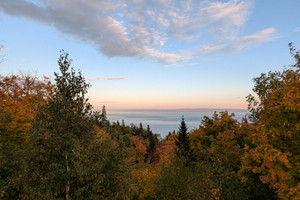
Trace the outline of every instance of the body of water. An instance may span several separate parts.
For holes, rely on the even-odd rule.
[[[198,128],[204,116],[212,117],[214,111],[221,112],[226,110],[224,109],[131,109],[129,110],[110,110],[107,112],[107,116],[110,122],[116,122],[117,120],[121,123],[124,119],[126,125],[130,125],[132,123],[139,127],[139,124],[142,123],[145,129],[149,123],[151,130],[155,133],[160,134],[163,139],[169,132],[174,130],[177,132],[183,115],[189,131],[190,130]],[[248,111],[244,109],[226,109],[230,113],[236,113],[234,118],[240,121],[245,115]]]

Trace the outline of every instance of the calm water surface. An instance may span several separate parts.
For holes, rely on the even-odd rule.
[[[212,117],[214,111],[221,112],[226,109],[170,109],[166,110],[160,109],[132,109],[130,110],[108,110],[107,115],[108,119],[112,122],[117,122],[115,121],[119,120],[120,124],[123,119],[126,125],[130,125],[132,123],[138,126],[141,122],[145,129],[148,123],[151,129],[154,133],[160,134],[163,139],[169,132],[174,130],[177,132],[182,116],[184,116],[187,125],[190,131],[192,129],[198,128],[204,116]],[[227,111],[230,113],[236,113],[234,118],[240,121],[246,114],[249,111],[242,109],[228,109]]]

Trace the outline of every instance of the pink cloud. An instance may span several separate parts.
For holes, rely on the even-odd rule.
[[[101,77],[85,77],[85,79],[91,81],[100,80],[104,80],[107,78]]]
[[[126,77],[108,77],[107,80],[122,80],[126,79]]]
[[[125,77],[106,77],[108,78],[102,77],[85,77],[85,79],[90,81],[103,80],[123,80],[127,78]]]

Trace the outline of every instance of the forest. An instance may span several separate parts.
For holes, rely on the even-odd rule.
[[[62,50],[58,60],[59,72],[54,74],[54,81],[45,76],[41,79],[30,75],[0,75],[0,199],[143,199],[148,200],[187,199],[266,200],[280,199],[287,200],[300,200],[300,52],[290,43],[290,53],[296,63],[279,71],[271,71],[254,78],[253,93],[246,97],[249,113],[241,122],[233,119],[234,113],[222,112],[216,113],[211,117],[204,117],[198,128],[188,132],[184,117],[178,124],[178,130],[168,135],[163,139],[159,139],[158,135],[152,132],[149,126],[135,125],[126,126],[124,122],[109,122],[104,105],[101,111],[95,111],[86,96],[89,86],[81,72],[72,68],[69,54]]]

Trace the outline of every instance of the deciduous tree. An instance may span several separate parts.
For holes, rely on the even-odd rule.
[[[123,182],[128,170],[125,158],[126,153],[117,147],[113,147],[114,142],[109,139],[97,140],[97,135],[94,126],[94,120],[90,120],[92,115],[91,106],[85,96],[89,87],[81,73],[77,73],[70,67],[71,61],[68,57],[68,53],[62,52],[58,62],[60,69],[60,74],[55,73],[55,80],[56,84],[49,98],[47,104],[40,106],[36,117],[25,153],[24,169],[20,177],[24,190],[23,199],[103,199],[107,198],[114,199],[119,199],[121,194],[127,197],[123,188],[127,188],[129,184]]]
[[[26,140],[28,140],[29,135],[29,131],[32,127],[32,123],[36,113],[36,108],[46,102],[52,87],[52,85],[47,77],[41,80],[30,75],[19,74],[21,75],[1,76],[0,74],[0,178],[0,199],[16,199],[21,192],[19,183],[14,183],[13,179],[19,169],[21,158],[20,152]]]
[[[300,140],[300,52],[296,51],[292,44],[289,44],[292,57],[295,58],[296,63],[292,66],[282,71],[270,72],[254,79],[255,84],[253,90],[256,94],[257,98],[252,95],[248,95],[249,109],[251,112],[251,116],[257,128],[256,134],[253,134],[254,148],[250,148],[245,155],[243,166],[241,172],[248,175],[252,173],[258,175],[261,182],[265,184],[269,184],[271,188],[275,189],[280,199],[298,199],[300,195],[300,164],[299,146]]]

